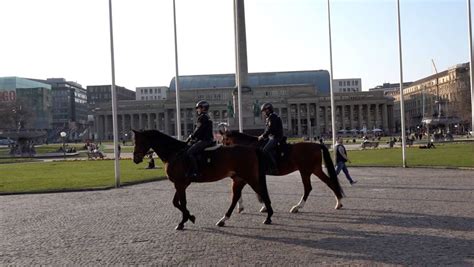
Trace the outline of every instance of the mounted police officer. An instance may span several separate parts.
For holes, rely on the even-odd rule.
[[[276,161],[274,155],[273,155],[278,143],[283,139],[283,127],[282,122],[279,116],[274,112],[273,107],[271,103],[264,103],[261,107],[261,111],[264,115],[266,119],[266,127],[264,132],[258,137],[259,141],[261,140],[268,139],[263,149],[270,157],[272,165],[270,168],[270,173],[276,173],[277,169]]]
[[[196,111],[198,115],[196,124],[193,132],[186,141],[193,145],[186,151],[190,159],[191,167],[190,171],[188,172],[187,176],[191,178],[196,178],[200,176],[198,172],[198,166],[196,157],[198,153],[202,152],[205,148],[213,144],[213,125],[211,120],[207,113],[209,109],[209,103],[203,100],[196,103]]]

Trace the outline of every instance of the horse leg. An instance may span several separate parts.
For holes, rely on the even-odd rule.
[[[271,224],[272,222],[271,218],[274,212],[273,211],[267,188],[266,186],[266,181],[261,182],[265,184],[264,185],[258,186],[259,185],[253,183],[249,183],[249,184],[252,188],[261,198],[264,203],[266,209],[267,215],[267,217],[263,223],[266,224]]]
[[[323,172],[322,168],[316,168],[316,170],[314,172],[315,175],[319,177],[321,181],[322,181],[334,192],[336,200],[336,204],[335,209],[341,209],[343,206],[341,202],[341,198],[339,198],[337,197],[335,189],[332,186],[332,184],[329,177]]]
[[[175,196],[173,203],[177,208],[181,210],[182,214],[182,218],[181,222],[177,225],[175,229],[178,230],[183,230],[184,228],[184,224],[189,220],[191,220],[191,222],[195,223],[195,216],[191,215],[189,211],[187,210],[186,205],[187,203],[186,198],[186,194],[185,192],[186,188],[189,184],[182,186],[178,186],[175,184],[176,191]],[[178,204],[175,200],[176,198],[179,202]]]
[[[241,197],[241,193],[246,183],[241,179],[237,177],[233,178],[233,187],[232,185],[233,192],[232,201],[230,206],[224,217],[215,224],[220,227],[221,227],[225,225],[225,221],[229,219],[238,201]]]
[[[238,201],[237,205],[238,209],[238,213],[241,213],[244,209],[243,200],[242,195]]]
[[[292,207],[290,211],[292,213],[296,213],[301,209],[303,208],[312,189],[311,182],[310,177],[311,179],[311,173],[308,174],[308,173],[300,171],[300,173],[304,187],[304,193],[301,199],[298,204]]]

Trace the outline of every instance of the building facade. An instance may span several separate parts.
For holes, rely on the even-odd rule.
[[[334,79],[333,82],[333,89],[335,93],[342,93],[357,92],[361,92],[362,90],[362,86],[361,79],[359,78],[349,78],[345,79]]]
[[[111,92],[111,85],[92,85],[87,87],[87,103],[92,105],[102,103],[108,103],[112,101]],[[136,95],[135,91],[130,90],[124,87],[118,86],[116,85],[117,100],[136,100]]]
[[[52,102],[51,85],[29,79],[17,77],[0,77],[0,102],[7,102],[20,101],[22,106],[30,111],[28,118],[24,118],[25,123],[24,127],[30,129],[50,130],[52,126]]]
[[[393,95],[394,93],[395,92],[400,90],[400,83],[384,83],[381,85],[379,85],[373,88],[370,88],[369,91],[382,91],[387,95]],[[406,87],[408,87],[414,82],[404,82],[403,85],[404,89]]]
[[[151,87],[137,87],[136,90],[136,100],[163,100],[167,98],[167,95],[168,87],[164,86],[153,86]]]
[[[51,126],[58,131],[66,131],[70,140],[79,139],[87,129],[87,117],[88,113],[87,102],[87,92],[80,84],[71,81],[67,81],[63,78],[49,78],[43,82],[52,85],[52,115],[53,121]]]
[[[405,123],[407,128],[412,130],[421,125],[424,117],[440,117],[445,118],[453,122],[452,127],[460,126],[469,129],[471,122],[471,103],[470,86],[469,63],[459,64],[439,73],[424,78],[414,82],[409,86],[404,89]],[[394,96],[395,110],[395,121],[398,126],[400,123],[400,96],[399,91],[394,91],[388,95]]]
[[[325,71],[301,71],[293,72],[251,73],[248,77],[250,86],[242,89],[242,103],[243,125],[244,131],[253,134],[260,134],[264,127],[264,120],[260,112],[260,105],[267,101],[273,104],[276,112],[281,116],[286,136],[305,136],[312,137],[331,133],[331,113],[329,93],[329,73]],[[235,77],[232,73],[218,75],[200,75],[180,77],[181,133],[183,137],[192,132],[196,118],[195,103],[200,100],[206,99],[211,105],[209,113],[215,125],[221,122],[227,122],[233,130],[238,128],[238,109],[235,85]],[[335,94],[336,108],[336,129],[363,129],[380,128],[389,134],[395,127],[393,119],[393,98],[384,96],[383,92],[352,92]],[[176,113],[174,77],[170,83],[168,100],[130,101],[118,101],[118,127],[120,138],[129,138],[131,129],[157,129],[171,135],[176,135]],[[93,132],[96,139],[104,140],[112,138],[112,119],[110,103],[103,103],[95,106]]]

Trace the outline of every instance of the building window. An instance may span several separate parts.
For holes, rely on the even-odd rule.
[[[342,86],[342,81],[339,81],[339,86]]]

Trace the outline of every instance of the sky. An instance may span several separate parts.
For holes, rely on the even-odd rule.
[[[0,77],[11,76],[41,79],[62,77],[69,81],[76,81],[84,86],[91,85],[111,84],[111,66],[108,0],[0,0],[2,39],[0,46]],[[246,18],[248,65],[249,72],[262,72],[330,69],[327,0],[247,0],[245,4]],[[334,78],[361,78],[363,90],[388,82],[399,83],[399,67],[396,0],[331,0],[331,14],[333,65]],[[175,73],[173,18],[172,0],[113,0],[113,16],[116,84],[133,90],[142,86],[168,86]],[[439,71],[469,60],[467,12],[466,0],[400,0],[401,16],[404,82],[417,80],[434,73],[431,60],[433,59]],[[233,0],[176,0],[179,75],[235,73],[234,31],[233,18]]]

